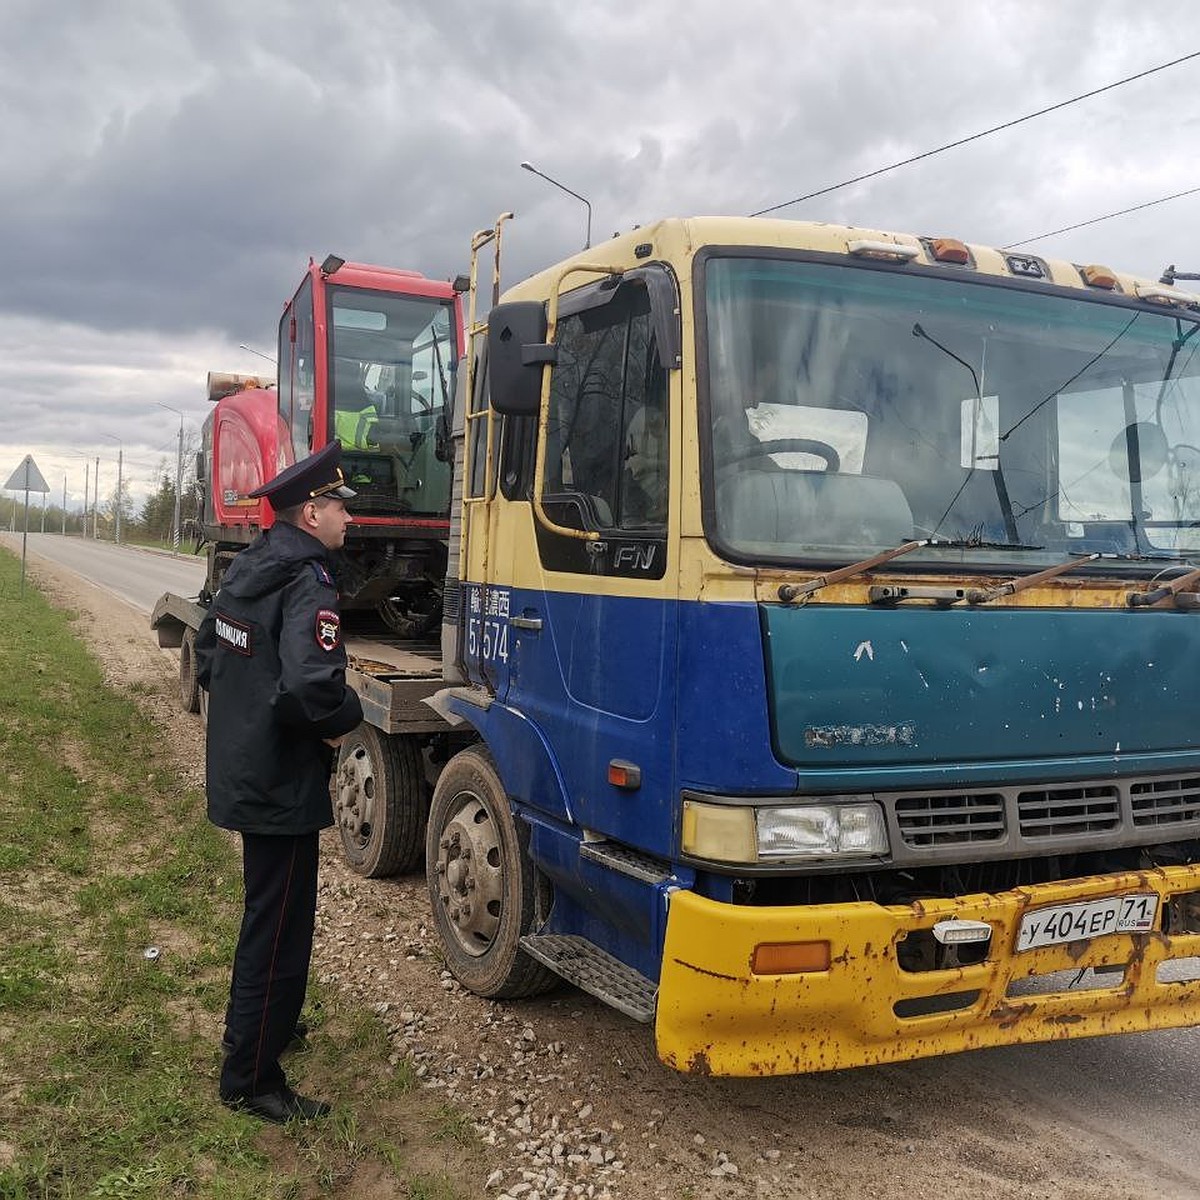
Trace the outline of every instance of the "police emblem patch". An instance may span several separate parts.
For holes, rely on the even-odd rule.
[[[327,652],[336,649],[340,643],[340,617],[338,613],[332,610],[322,609],[316,614],[315,628],[315,637],[318,645]]]

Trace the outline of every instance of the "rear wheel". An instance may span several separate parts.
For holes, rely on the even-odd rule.
[[[428,797],[423,758],[419,744],[412,737],[390,736],[365,723],[346,736],[340,747],[336,777],[335,816],[347,860],[352,869],[367,877],[375,878],[412,871],[419,864],[423,850]]]
[[[556,985],[558,977],[519,948],[520,938],[532,930],[535,914],[536,874],[492,759],[482,747],[472,746],[454,756],[443,771],[434,790],[426,839],[426,869],[433,913],[450,971],[472,992],[490,998],[513,998],[537,994]]]
[[[190,713],[200,713],[200,689],[197,678],[197,668],[194,651],[195,631],[188,629],[184,632],[180,646],[179,663],[179,694],[181,706],[184,711]]]

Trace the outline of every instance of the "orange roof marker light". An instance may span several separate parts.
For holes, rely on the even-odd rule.
[[[956,238],[939,237],[930,240],[929,246],[930,252],[935,261],[968,266],[971,262],[971,254],[965,243]]]
[[[1095,264],[1091,264],[1080,268],[1080,273],[1083,280],[1088,286],[1110,290],[1115,290],[1119,284],[1115,273],[1107,267]]]

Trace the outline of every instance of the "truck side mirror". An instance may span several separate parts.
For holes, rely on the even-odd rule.
[[[198,482],[205,482],[205,461],[203,452],[197,452],[195,458],[195,475]]]
[[[538,301],[515,301],[498,305],[491,310],[488,320],[488,366],[491,404],[496,413],[515,416],[533,416],[539,411],[543,368],[545,363],[555,361],[555,346],[546,343],[547,319],[544,306]]]

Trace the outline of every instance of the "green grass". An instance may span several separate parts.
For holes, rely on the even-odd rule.
[[[133,696],[105,686],[100,668],[72,633],[69,614],[52,609],[29,583],[19,596],[19,562],[6,551],[0,555],[0,770],[7,782],[0,822],[0,1199],[201,1196],[226,1200],[351,1195],[356,1174],[382,1184],[380,1194],[447,1200],[478,1193],[487,1169],[467,1115],[421,1093],[411,1062],[388,1063],[392,1050],[380,1018],[329,989],[311,992],[314,1050],[289,1059],[289,1072],[305,1090],[340,1101],[327,1121],[277,1129],[218,1105],[219,1031],[240,910],[240,872],[235,844],[205,821],[203,795],[180,780]],[[161,948],[157,960],[143,956],[150,944]]]

